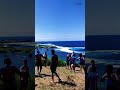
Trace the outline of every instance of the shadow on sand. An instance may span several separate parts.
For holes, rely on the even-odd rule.
[[[66,81],[62,81],[60,82],[55,82],[63,85],[66,85],[74,87],[77,86],[75,83]]]
[[[51,75],[43,74],[39,74],[41,75],[35,75],[35,77],[41,77],[39,78],[47,77],[51,77]]]

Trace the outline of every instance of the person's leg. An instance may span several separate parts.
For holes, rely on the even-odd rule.
[[[74,73],[75,71],[75,65],[74,63],[73,67]]]
[[[52,80],[54,83],[54,76],[52,71]]]
[[[37,64],[37,73],[39,73],[39,64]]]
[[[61,81],[61,80],[59,76],[55,70],[55,75],[58,77],[59,81],[60,83]]]
[[[42,66],[42,61],[40,64],[40,72],[41,74]]]

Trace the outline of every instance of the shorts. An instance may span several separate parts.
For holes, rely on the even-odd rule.
[[[84,65],[84,62],[80,62],[80,65]]]
[[[52,73],[55,73],[56,72],[56,68],[58,67],[55,66],[51,66],[53,67],[50,67]]]
[[[69,65],[69,60],[66,61],[67,65]]]
[[[36,64],[38,68],[40,65],[41,70],[42,68],[42,62]]]

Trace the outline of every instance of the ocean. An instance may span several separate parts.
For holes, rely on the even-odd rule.
[[[107,63],[111,63],[116,64],[116,62],[118,62],[117,64],[120,64],[119,61],[120,63],[120,44],[119,39],[120,41],[120,35],[89,35],[91,36],[86,36],[86,45],[85,43],[86,49],[86,56],[87,58],[91,58],[103,60]],[[90,52],[87,52],[88,51]]]
[[[115,67],[113,68],[120,68],[120,41],[119,43],[120,39],[120,35],[89,35],[84,38],[86,38],[85,41],[85,46],[86,50],[85,54],[86,58],[88,58],[90,60],[95,60],[97,66],[97,70],[98,74],[100,74],[101,77],[105,71],[105,69],[107,64],[111,64]]]
[[[77,58],[79,53],[85,54],[85,41],[44,41],[40,42],[36,42],[36,45],[42,45],[53,46],[58,47],[53,49],[57,52],[56,53],[58,56],[60,60],[66,61],[66,55],[69,53],[73,53],[73,50],[76,54],[76,56]],[[51,49],[53,48],[48,49],[48,50],[44,48],[39,48],[38,50],[39,50],[41,54],[45,54],[43,53],[46,51],[49,58],[51,58]],[[35,49],[35,55],[36,53],[37,49]]]

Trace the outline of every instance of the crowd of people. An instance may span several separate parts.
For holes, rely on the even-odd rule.
[[[85,67],[85,55],[82,55],[82,53],[80,53],[77,59],[76,56],[74,52],[71,54],[69,53],[66,57],[66,68],[71,70],[75,72],[75,67],[77,66],[76,61],[79,61],[80,66],[80,70],[82,73],[82,68],[84,71]],[[51,55],[52,54],[50,67],[52,76],[52,82],[54,82],[54,74],[58,77],[58,81],[61,82],[62,81],[56,71],[56,69],[58,65],[58,55],[55,54],[55,50],[53,48],[51,51]],[[38,75],[41,75],[42,66],[44,65],[42,65],[44,62],[46,68],[47,57],[48,59],[46,51],[43,55],[39,53],[41,52],[37,50],[37,53],[35,59],[36,57],[35,61],[36,60],[37,71]]]
[[[79,54],[78,58],[76,58],[76,54],[73,52],[71,55],[70,52],[67,56],[66,61],[66,68],[74,71],[75,73],[75,67],[79,65],[80,67],[80,71],[83,72],[81,71],[85,69],[85,55],[82,55],[82,53]],[[75,62],[79,61],[78,62],[78,63]]]
[[[27,64],[27,60],[25,60],[24,59],[23,64],[20,68],[20,70],[16,68],[16,67],[12,65],[12,62],[10,58],[5,58],[4,61],[4,63],[6,66],[0,69],[0,80],[2,80],[4,84],[3,86],[3,90],[18,90],[17,80],[18,78],[16,80],[16,73],[18,75],[20,83],[20,88],[19,86],[20,90],[27,90],[28,85],[28,81],[29,79],[31,83],[31,78],[29,72],[29,68]]]
[[[97,66],[95,65],[95,61],[93,60],[91,60],[91,65],[88,66],[86,70],[86,75],[85,73],[86,77],[86,83],[85,87],[86,85],[86,90],[120,90],[120,85],[119,87],[120,83],[120,70],[118,67],[117,71],[114,71],[113,65],[109,64],[107,65],[105,70],[103,76],[99,76],[99,74],[97,70]],[[99,83],[103,83],[103,86],[98,85],[98,81]]]

